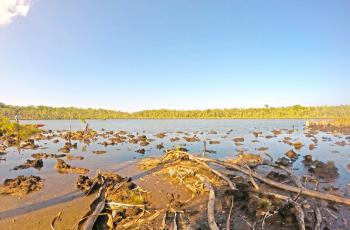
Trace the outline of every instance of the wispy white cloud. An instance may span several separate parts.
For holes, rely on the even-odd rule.
[[[29,11],[31,4],[31,0],[0,0],[0,26],[8,25],[12,22],[14,18],[19,16],[26,17]]]

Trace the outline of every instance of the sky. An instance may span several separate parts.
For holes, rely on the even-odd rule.
[[[134,0],[106,0],[102,1],[78,0],[0,0],[0,102],[15,105],[40,105],[103,108],[127,111],[164,108],[175,109],[197,109],[242,107],[285,106],[299,104],[308,106],[350,104],[350,0],[293,0],[289,1],[273,0]]]

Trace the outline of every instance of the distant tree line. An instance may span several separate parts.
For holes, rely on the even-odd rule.
[[[202,119],[206,118],[211,119],[238,119],[242,118],[253,119],[275,119],[298,118],[312,119],[313,118],[335,118],[350,117],[350,105],[330,106],[325,106],[307,107],[298,105],[287,107],[272,107],[240,109],[241,108],[221,109],[193,110],[170,110],[166,109],[146,110],[132,113],[102,109],[95,109],[89,108],[87,109],[71,107],[28,106],[18,106],[6,105],[0,102],[0,119],[5,117],[13,119],[18,112],[22,119],[41,119],[45,120],[54,119],[134,119]]]

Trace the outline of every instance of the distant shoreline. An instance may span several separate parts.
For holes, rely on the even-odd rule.
[[[93,118],[89,119],[90,118],[84,120],[88,121],[102,121],[123,120],[325,120],[336,119],[336,117],[334,118],[122,118],[102,119],[97,119]],[[19,119],[22,121],[80,121],[80,119]],[[10,120],[13,121],[13,119]]]
[[[231,119],[229,120],[238,119],[330,119],[350,117],[350,105],[326,106],[317,106],[309,107],[298,105],[286,107],[278,107],[252,108],[243,109],[239,108],[223,109],[191,110],[172,110],[168,109],[146,110],[131,113],[113,110],[84,108],[66,107],[32,106],[18,106],[6,105],[0,102],[0,118],[6,117],[14,120],[15,115],[19,114],[21,120],[81,120],[94,119],[98,120],[117,119],[139,119],[137,120],[151,119],[155,120],[162,119]]]

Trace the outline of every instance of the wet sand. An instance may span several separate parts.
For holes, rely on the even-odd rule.
[[[89,208],[90,203],[94,199],[95,195],[93,194],[86,196],[75,188],[76,175],[72,174],[68,174],[70,176],[64,180],[60,180],[61,175],[59,175],[40,192],[30,194],[20,199],[12,196],[0,196],[0,201],[2,204],[0,214],[0,226],[6,226],[6,229],[49,229],[53,218],[62,212],[60,221],[56,221],[54,226],[56,230],[62,229],[70,229],[79,221]],[[159,209],[165,209],[168,203],[166,198],[168,194],[172,194],[180,200],[185,201],[191,199],[191,194],[183,187],[169,181],[169,177],[152,174],[155,171],[141,171],[137,166],[137,161],[133,161],[105,167],[105,171],[114,172],[126,177],[131,177],[136,184],[146,191],[150,192],[149,201],[153,205],[152,208]],[[198,206],[202,205],[205,210],[206,200],[206,195],[202,195],[197,197],[192,201],[192,205]],[[194,215],[193,218],[200,218]]]

